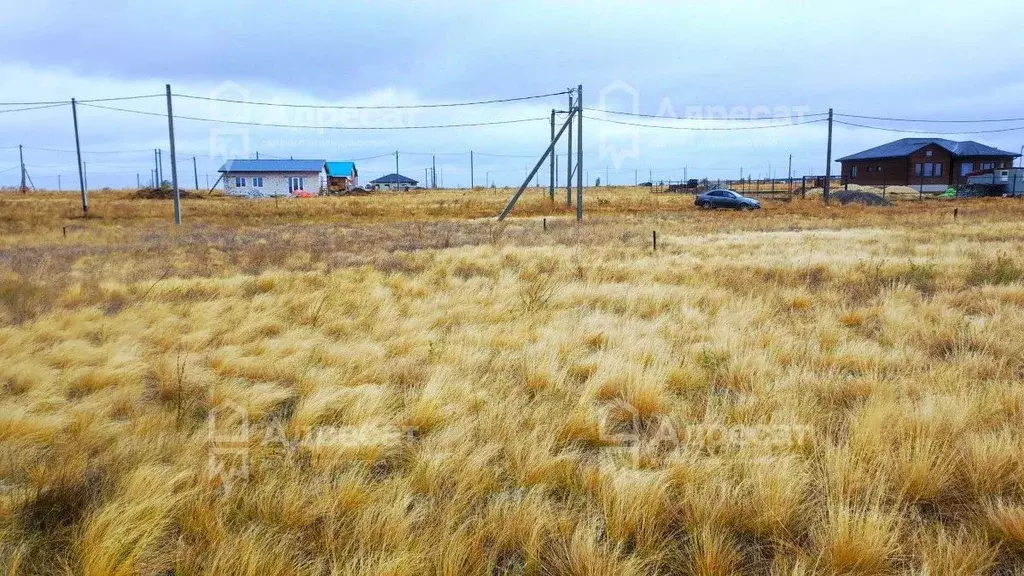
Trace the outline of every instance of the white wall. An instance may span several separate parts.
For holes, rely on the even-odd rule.
[[[313,194],[318,194],[324,179],[323,172],[290,173],[273,173],[267,172],[255,173],[233,172],[224,174],[224,186],[225,194],[229,195],[255,197],[272,197],[276,196],[285,197],[289,195],[288,179],[292,177],[304,177],[304,190]],[[253,177],[263,177],[263,186],[259,188],[253,186]],[[235,187],[235,178],[245,177],[245,187]]]

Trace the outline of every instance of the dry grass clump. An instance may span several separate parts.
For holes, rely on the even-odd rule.
[[[417,194],[267,203],[213,198],[187,204],[185,229],[164,225],[167,202],[98,195],[90,219],[73,218],[73,197],[30,195],[0,199],[0,546],[0,564],[11,574],[787,574],[1009,574],[1024,568],[1024,339],[1024,260],[1019,256],[1024,208],[1013,201],[963,200],[956,223],[939,203],[898,203],[891,208],[827,207],[811,200],[767,205],[759,215],[695,211],[688,197],[603,188],[582,226],[534,193],[516,214],[548,217],[548,231],[532,218],[514,218],[503,226],[471,218],[493,215],[505,196],[493,192]],[[648,244],[653,228],[660,233],[657,253]]]

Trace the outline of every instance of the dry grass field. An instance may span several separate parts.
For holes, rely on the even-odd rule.
[[[0,195],[0,563],[9,574],[181,575],[398,574],[1007,574],[1024,572],[1024,205],[1014,200],[902,201],[888,208],[826,206],[812,199],[766,203],[759,213],[699,212],[689,196],[653,195],[630,189],[589,190],[584,224],[533,189],[506,224],[493,222],[509,191],[443,192],[284,201],[202,198],[185,201],[183,228],[171,227],[171,202],[94,194],[90,219],[79,218],[73,195]]]

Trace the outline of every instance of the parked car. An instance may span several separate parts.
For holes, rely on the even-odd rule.
[[[730,208],[738,210],[753,210],[762,208],[760,202],[754,199],[745,197],[734,191],[726,189],[716,189],[696,196],[695,203],[699,207],[708,209],[717,208]]]

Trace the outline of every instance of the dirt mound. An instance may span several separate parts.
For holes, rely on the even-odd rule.
[[[835,199],[841,204],[856,203],[862,204],[868,206],[889,206],[890,202],[886,199],[876,194],[870,192],[856,191],[842,191],[834,194]]]
[[[918,195],[918,190],[908,186],[901,186],[892,185],[885,187],[884,196],[895,195]],[[878,195],[882,195],[883,191],[881,187],[877,187],[853,184],[848,184],[849,191],[865,192]],[[806,190],[806,197],[821,197],[823,194],[823,189],[819,187]],[[834,195],[841,191],[845,191],[842,185],[832,188],[831,193]]]
[[[174,190],[168,187],[162,187],[160,188],[142,188],[133,193],[133,197],[139,199],[174,199]],[[192,190],[179,189],[180,197],[185,198],[196,196],[196,191]]]

